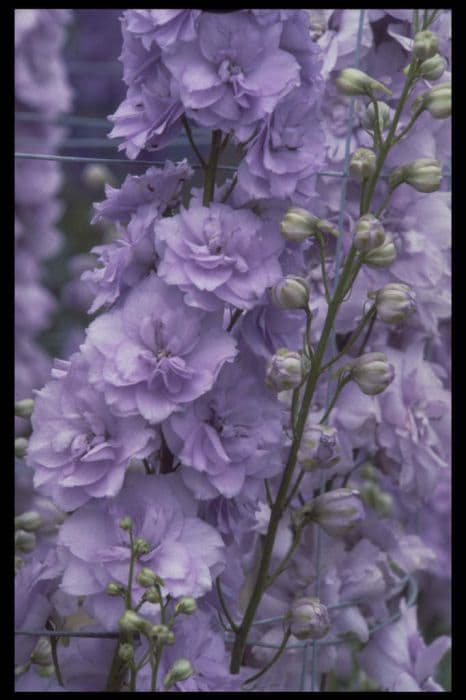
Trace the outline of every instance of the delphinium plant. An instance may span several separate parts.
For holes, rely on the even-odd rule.
[[[17,575],[19,598],[38,626],[87,633],[90,638],[47,646],[19,668],[18,689],[223,691],[257,687],[287,690],[308,685],[344,689],[441,690],[432,676],[450,641],[443,635],[427,646],[417,626],[416,611],[399,599],[409,574],[434,570],[442,544],[414,531],[448,472],[448,376],[440,365],[449,353],[439,322],[448,320],[448,299],[432,289],[434,282],[448,286],[448,202],[435,149],[445,135],[435,132],[425,153],[415,129],[445,123],[451,108],[451,88],[446,75],[445,13],[438,11],[341,11],[245,10],[224,14],[195,10],[126,10],[122,16],[122,62],[127,95],[111,119],[129,159],[159,149],[184,128],[195,160],[150,167],[144,175],[128,175],[119,188],[106,187],[106,200],[96,205],[96,219],[114,222],[121,237],[96,249],[97,268],[84,274],[95,295],[85,341],[69,359],[56,361],[50,381],[36,394],[27,459],[34,471],[34,486],[64,513],[54,550],[45,543],[31,553]],[[237,163],[233,176],[219,182],[226,144],[236,145]],[[194,143],[192,125],[211,130],[211,149],[206,157]],[[444,207],[432,242],[426,235],[435,196]],[[333,100],[347,129],[332,133],[337,120],[325,113]],[[303,664],[299,642],[314,644],[312,664]],[[195,169],[202,173],[203,186],[186,191]],[[331,181],[337,163],[350,182]],[[32,666],[55,671],[40,682]]]

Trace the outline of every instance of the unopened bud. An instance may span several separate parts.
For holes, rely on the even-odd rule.
[[[26,438],[20,437],[15,439],[15,457],[22,459],[27,453],[28,444],[28,440]]]
[[[446,66],[446,62],[444,58],[439,54],[435,54],[434,56],[423,61],[419,68],[419,73],[423,79],[430,80],[430,81],[439,79],[443,74],[445,70]]]
[[[298,207],[292,207],[287,210],[281,223],[280,228],[282,236],[286,239],[293,242],[300,243],[314,234],[314,226],[318,219],[306,210]]]
[[[132,610],[126,610],[123,615],[119,620],[119,625],[120,629],[124,632],[131,633],[140,632],[147,628],[147,621],[145,620]]]
[[[52,662],[53,664],[51,645],[50,641],[44,637],[41,637],[38,641],[31,655],[30,659],[32,663],[41,666],[49,666]]]
[[[167,690],[175,684],[189,678],[194,672],[194,670],[189,660],[185,659],[177,659],[164,677],[163,682],[164,688]]]
[[[33,551],[36,545],[36,538],[34,533],[23,530],[17,530],[15,533],[15,548],[22,552],[27,553]]]
[[[31,417],[34,407],[34,399],[28,398],[15,402],[15,416],[25,418]]]
[[[37,674],[41,677],[45,678],[49,678],[54,675],[55,675],[55,668],[54,664],[49,664],[51,665],[43,666],[37,666],[35,670]]]
[[[118,648],[118,658],[125,663],[129,663],[133,659],[134,653],[133,646],[129,643],[121,643]]]
[[[432,57],[438,52],[438,39],[436,34],[428,30],[424,30],[417,33],[414,38],[413,51],[414,56],[422,61],[424,61]]]
[[[307,309],[309,301],[309,287],[305,279],[297,276],[289,275],[281,280],[272,288],[271,293],[272,300],[279,308],[286,309]]]
[[[386,267],[393,263],[396,258],[396,249],[391,236],[386,234],[384,243],[380,246],[372,249],[364,255],[363,262],[371,267]]]
[[[355,227],[354,244],[357,249],[362,252],[368,252],[381,246],[385,243],[386,235],[383,226],[377,218],[371,214],[365,214],[357,220]]]
[[[115,179],[112,173],[107,166],[100,164],[89,164],[84,168],[82,176],[84,184],[91,188],[96,189],[102,187],[107,183],[114,184]]]
[[[372,78],[361,70],[354,68],[345,68],[340,73],[336,80],[336,85],[341,93],[348,96],[371,95],[373,91],[381,91],[391,96],[393,92],[380,82]]]
[[[388,128],[391,116],[390,107],[385,102],[377,101],[377,106],[379,121],[379,128],[381,133]],[[376,127],[376,116],[374,104],[371,102],[367,107],[361,119],[361,123],[364,129],[370,131],[374,131]]]
[[[383,517],[389,516],[392,512],[393,500],[389,493],[383,492],[377,484],[373,482],[367,482],[361,489],[361,498],[365,504],[374,509],[377,513]]]
[[[149,634],[150,637],[157,638],[161,641],[165,641],[166,637],[170,631],[167,625],[161,624],[151,625],[148,635]]]
[[[340,447],[337,432],[335,428],[329,426],[311,423],[306,424],[298,453],[298,461],[300,468],[306,471],[329,468],[335,465],[340,460]]]
[[[148,542],[143,538],[138,538],[134,541],[133,550],[138,557],[148,553],[152,550]]]
[[[124,516],[119,522],[119,527],[123,530],[127,531],[131,530],[132,526],[132,521],[131,517],[127,516]]]
[[[328,535],[338,537],[342,536],[364,518],[364,511],[358,491],[347,488],[340,488],[325,493],[319,496],[304,506],[301,510],[304,517],[318,523]]]
[[[406,319],[409,315],[415,311],[416,305],[416,297],[414,292],[408,285],[401,283],[389,283],[375,293],[368,293],[369,298],[373,298],[375,302],[378,317],[387,323],[399,323]]]
[[[351,377],[358,385],[362,392],[368,395],[375,395],[383,392],[393,380],[395,375],[393,366],[388,362],[385,354],[381,352],[365,353],[354,360],[349,364]]]
[[[448,118],[451,114],[451,108],[452,94],[451,83],[447,82],[433,87],[432,89],[425,94],[423,102],[424,106],[434,118],[441,119]]]
[[[303,359],[300,353],[284,348],[280,348],[267,363],[266,372],[266,383],[269,388],[278,392],[295,388],[301,384],[303,377]]]
[[[42,524],[42,517],[38,512],[34,511],[29,511],[15,517],[15,530],[20,529],[24,530],[28,532],[32,532],[39,529]]]
[[[125,587],[121,584],[117,582],[110,582],[109,584],[108,582],[106,589],[106,593],[111,596],[121,596],[125,595],[126,591]]]
[[[158,583],[158,578],[156,574],[151,569],[147,568],[143,568],[137,573],[136,578],[137,582],[143,587],[148,588]]]
[[[351,176],[361,182],[367,179],[373,175],[376,169],[376,162],[377,160],[375,152],[366,148],[358,148],[352,155],[350,161],[349,169]]]
[[[161,599],[159,591],[155,587],[151,587],[146,590],[144,594],[144,598],[147,602],[155,604],[161,603]]]
[[[392,190],[400,184],[405,183],[411,186],[419,192],[424,193],[430,193],[439,189],[441,181],[441,169],[440,164],[437,160],[428,158],[419,158],[394,170],[391,174],[389,180],[389,185]]]
[[[175,639],[175,634],[170,630],[166,635],[164,639],[164,643],[168,645],[172,645],[175,644],[176,638]]]
[[[311,597],[303,597],[294,602],[287,616],[290,622],[290,629],[293,635],[299,640],[312,639],[321,639],[329,632],[331,625],[329,614],[327,608],[317,598]]]
[[[180,599],[175,606],[174,610],[176,614],[183,614],[190,615],[196,612],[197,606],[195,599],[189,596],[185,596]]]

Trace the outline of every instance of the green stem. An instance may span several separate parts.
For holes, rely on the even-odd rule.
[[[267,502],[270,508],[272,507],[273,503],[273,501],[268,481],[268,479],[264,479],[264,480],[266,495]]]
[[[321,372],[324,372],[344,355],[348,352],[351,347],[355,342],[357,340],[368,321],[375,317],[375,307],[371,307],[368,312],[364,315],[342,350],[321,368]]]
[[[125,606],[126,610],[132,610],[132,585],[134,569],[134,564],[136,556],[134,550],[134,543],[132,531],[130,528],[129,533],[131,552],[129,568],[128,579],[128,583],[125,598]]]
[[[207,166],[206,162],[195,143],[189,123],[184,114],[181,120],[185,129],[189,141],[191,146],[197,157],[202,168],[205,170]]]
[[[310,335],[312,320],[312,313],[307,307],[306,311],[306,315],[307,315],[305,332],[304,343],[304,351],[312,361],[313,355],[313,351],[311,341],[311,335]]]
[[[292,543],[289,548],[285,556],[274,572],[268,577],[267,587],[270,587],[274,582],[285,570],[287,566],[298,546],[301,540],[302,530],[298,529],[295,534]]]
[[[154,663],[151,664],[151,679],[150,690],[156,693],[157,689],[157,680],[158,670],[161,658],[162,648],[158,643],[156,646]]]
[[[377,160],[376,170],[369,180],[363,208],[360,215],[368,213],[376,185],[381,171],[389,151],[392,145],[392,141],[404,106],[409,94],[411,86],[414,81],[419,61],[415,60],[410,65],[408,75],[399,101],[386,139],[381,146]]]
[[[375,313],[372,317],[368,326],[366,334],[362,342],[358,352],[358,357],[362,354],[371,334],[376,319],[376,315]]]
[[[316,237],[318,242],[320,258],[322,273],[322,277],[325,293],[325,297],[328,305],[331,297],[329,290],[328,280],[326,267],[325,254],[325,242],[320,232],[316,232]]]
[[[282,653],[286,647],[287,642],[291,634],[289,627],[285,633],[282,641],[280,646],[269,662],[256,674],[246,679],[245,683],[250,683],[256,680],[260,677],[275,663]]]
[[[232,630],[236,631],[238,628],[233,619],[229,611],[224,598],[222,589],[221,588],[220,577],[218,576],[215,581],[217,593],[222,609]]]
[[[227,328],[227,332],[231,331],[231,330],[235,324],[242,314],[242,310],[240,309],[235,309],[234,313],[233,313],[229,324]]]
[[[222,197],[221,202],[222,203],[224,203],[228,198],[234,189],[237,183],[237,174],[235,173],[230,184],[225,193]]]
[[[419,117],[425,110],[423,106],[420,106],[412,116],[408,123],[393,141],[393,145],[397,144],[408,132]]]
[[[137,669],[133,662],[130,666],[130,679],[129,690],[131,691],[135,691],[136,689]]]
[[[59,639],[58,637],[51,637],[50,640],[52,658],[56,676],[58,682],[60,686],[64,687],[64,684],[59,665],[57,648]]]
[[[208,207],[214,196],[215,187],[216,171],[220,148],[222,133],[220,130],[214,130],[212,133],[210,157],[205,170],[203,201],[204,206]]]
[[[289,494],[286,501],[285,508],[288,508],[292,501],[300,486],[305,474],[305,470],[301,470],[296,481]]]
[[[299,400],[299,388],[294,389],[292,394],[291,413],[292,432],[294,433],[296,424],[297,416],[296,414],[297,412]]]
[[[267,532],[264,539],[261,558],[257,572],[255,584],[241,624],[236,634],[232,652],[230,671],[234,674],[239,673],[250,628],[267,583],[269,568],[278,527],[282,517],[287,498],[288,491],[296,464],[298,452],[310,406],[320,374],[320,368],[342,298],[342,292],[345,288],[352,269],[357,250],[352,246],[345,261],[342,272],[333,297],[329,305],[325,322],[306,383],[301,409],[298,417],[296,430],[276,498],[272,508]]]
[[[379,117],[379,113],[377,100],[375,96],[371,93],[370,97],[372,102],[374,106],[375,124],[374,133],[374,144],[380,149],[382,145],[382,135],[380,122]]]
[[[376,218],[380,218],[381,215],[384,210],[388,204],[390,200],[395,188],[389,187],[382,202],[375,215]]]
[[[350,380],[349,378],[344,378],[346,379],[340,381],[337,385],[337,387],[330,403],[324,414],[319,422],[321,424],[325,423],[329,416],[342,390]]]

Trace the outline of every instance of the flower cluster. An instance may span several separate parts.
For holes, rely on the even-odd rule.
[[[16,404],[17,415],[32,415],[32,435],[16,446],[28,465],[19,479],[15,533],[19,626],[116,632],[118,640],[86,639],[60,650],[60,669],[56,651],[45,639],[17,644],[17,690],[210,691],[313,689],[415,691],[441,690],[435,668],[449,647],[448,626],[432,635],[430,616],[448,615],[448,607],[432,604],[436,590],[448,599],[449,479],[449,193],[442,176],[449,150],[445,124],[449,111],[449,11],[365,10],[238,10],[227,14],[196,10],[128,10],[122,12],[124,99],[110,118],[128,158],[166,147],[183,126],[197,162],[167,162],[105,188],[105,199],[95,205],[94,223],[109,222],[115,227],[115,239],[93,249],[98,264],[84,273],[95,314],[76,353],[55,362],[50,379],[31,401]],[[217,180],[229,142],[235,144],[235,175],[220,185]],[[204,156],[196,145],[191,125],[212,131],[210,154]],[[313,645],[313,663],[303,667],[299,642]],[[339,180],[327,173],[349,169],[344,202]],[[414,574],[427,591],[413,608]],[[201,189],[185,190],[197,167],[203,178]],[[349,119],[348,98],[356,96],[355,119]]]

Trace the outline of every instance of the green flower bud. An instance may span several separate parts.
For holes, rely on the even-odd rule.
[[[53,661],[52,657],[51,644],[49,640],[44,637],[40,637],[30,657],[31,662],[36,665],[41,666],[49,666]]]
[[[423,61],[432,57],[438,52],[438,39],[436,34],[428,30],[418,32],[415,36],[413,47],[413,53],[415,57]]]
[[[379,120],[379,126],[381,133],[387,129],[390,123],[391,114],[390,113],[390,107],[385,102],[377,101],[378,114]],[[376,116],[374,104],[371,102],[367,107],[364,114],[361,119],[361,123],[364,129],[371,132],[375,131],[376,123]]]
[[[181,598],[175,606],[174,610],[176,615],[181,614],[191,615],[191,614],[195,613],[197,609],[197,605],[195,599],[188,596],[186,596]]]
[[[291,207],[286,212],[280,226],[281,233],[284,238],[293,242],[300,243],[313,235],[315,228],[315,224],[318,220],[316,216],[311,215],[307,210],[297,207]]]
[[[164,688],[167,690],[174,685],[174,684],[187,679],[195,672],[189,660],[185,659],[177,659],[164,677],[163,682]]]
[[[351,176],[360,182],[366,180],[375,173],[377,160],[375,152],[366,148],[358,148],[352,155],[350,161],[349,169]]]
[[[103,187],[106,183],[115,184],[115,178],[107,166],[95,163],[97,164],[90,164],[85,167],[82,174],[82,179],[85,185],[93,189]]]
[[[38,529],[42,524],[42,520],[41,516],[38,512],[34,511],[29,511],[15,517],[15,529],[20,529],[24,530],[28,532],[32,532]]]
[[[126,592],[126,591],[125,587],[121,584],[117,582],[109,582],[106,588],[106,593],[111,596],[124,596]]]
[[[157,604],[161,602],[161,600],[159,592],[156,587],[150,587],[145,591],[144,596],[144,598],[147,602],[155,604]]]
[[[367,505],[375,510],[381,517],[387,517],[392,513],[393,500],[389,493],[383,492],[377,484],[373,482],[369,482],[364,484],[360,491],[362,501]]]
[[[40,666],[36,667],[36,673],[41,677],[45,678],[49,678],[55,674],[55,667],[53,664],[46,666]]]
[[[124,632],[131,633],[140,632],[144,631],[147,627],[147,621],[145,620],[132,610],[126,610],[122,616],[119,621],[119,625],[120,629]]]
[[[20,556],[16,555],[15,556],[14,560],[15,566],[15,574],[19,572],[19,571],[22,567],[24,565],[24,561]]]
[[[34,533],[28,532],[24,530],[17,530],[15,533],[15,548],[22,552],[27,553],[33,551],[36,545],[36,538]]]
[[[393,366],[389,364],[384,353],[380,352],[364,353],[349,364],[351,378],[356,382],[363,393],[370,395],[375,395],[383,392],[393,380],[395,374]]]
[[[287,616],[290,622],[290,628],[293,635],[299,640],[312,639],[320,639],[328,634],[331,624],[329,614],[327,609],[317,598],[309,597],[305,597],[296,600],[293,604]]]
[[[166,643],[170,636],[170,631],[167,625],[161,624],[157,624],[155,625],[151,625],[147,632],[148,636],[152,638],[155,638],[162,643]]]
[[[25,418],[31,417],[34,407],[34,400],[30,398],[15,402],[15,416]]]
[[[419,72],[422,78],[426,79],[431,81],[439,79],[443,74],[446,68],[446,62],[444,58],[439,54],[435,54],[434,56],[423,61],[419,68]]]
[[[372,292],[368,293],[368,298],[374,298],[378,317],[387,323],[398,323],[404,321],[409,315],[415,311],[416,305],[416,299],[415,294],[409,286],[402,283],[389,283],[376,292]]]
[[[15,457],[22,459],[27,453],[28,444],[28,440],[26,438],[20,437],[15,439]]]
[[[127,516],[122,518],[119,522],[119,526],[122,530],[127,531],[131,530],[133,525],[131,517]]]
[[[271,291],[271,297],[276,306],[283,309],[307,309],[309,301],[309,287],[305,279],[297,276],[288,275],[274,285]]]
[[[303,377],[303,359],[300,353],[283,348],[279,348],[268,362],[266,369],[266,383],[269,388],[278,392],[295,388],[301,384]]]
[[[155,573],[151,569],[147,568],[143,568],[137,573],[136,578],[137,582],[143,587],[148,588],[155,585],[158,581],[158,578]]]
[[[430,193],[439,189],[441,181],[441,171],[440,164],[437,160],[428,158],[419,158],[394,170],[391,174],[389,180],[389,186],[393,189],[400,184],[405,183],[415,188],[418,192],[425,193]]]
[[[451,116],[451,106],[452,94],[451,83],[447,82],[433,87],[431,90],[425,93],[423,102],[424,106],[434,118],[439,119],[447,118]]]
[[[355,232],[353,242],[356,248],[362,252],[368,252],[382,246],[386,239],[386,235],[383,226],[377,218],[371,214],[365,214],[358,219],[355,226]]]
[[[168,645],[172,645],[175,644],[176,639],[174,634],[173,631],[169,631],[166,635],[164,639],[164,643]]]
[[[364,263],[371,267],[385,267],[393,263],[396,258],[396,248],[390,235],[386,234],[384,243],[380,246],[374,248],[365,254],[363,258]]]
[[[134,542],[133,551],[138,557],[148,553],[152,550],[149,544],[145,539],[141,538],[137,538]]]
[[[350,96],[366,95],[370,96],[374,90],[381,91],[391,96],[393,92],[380,82],[372,78],[361,70],[354,68],[347,68],[342,70],[336,80],[336,85],[340,92],[345,95]]]
[[[118,657],[125,663],[129,663],[133,659],[134,653],[132,644],[128,643],[123,643],[119,645],[118,652]]]

